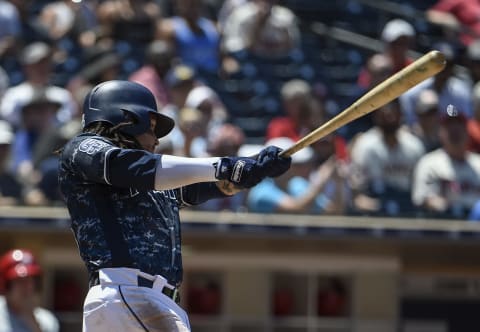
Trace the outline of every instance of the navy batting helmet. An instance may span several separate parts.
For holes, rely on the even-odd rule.
[[[171,118],[159,113],[158,113],[155,99],[153,95],[146,87],[134,82],[118,80],[113,80],[101,83],[96,86],[89,92],[85,98],[83,109],[84,115],[84,127],[96,122],[106,122],[114,126],[124,122],[134,122],[130,125],[126,125],[119,128],[120,131],[132,136],[140,135],[148,131],[150,127],[150,114],[156,115],[157,119],[155,133],[157,137],[162,137],[168,134],[174,128],[174,122]]]

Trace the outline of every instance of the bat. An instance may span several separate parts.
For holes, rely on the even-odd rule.
[[[395,99],[414,86],[428,78],[433,76],[443,70],[446,64],[445,56],[440,52],[436,50],[432,50],[398,72],[394,74],[373,88],[347,108],[337,115],[298,141],[293,145],[280,153],[280,156],[287,157],[321,139],[341,127],[379,108]]]

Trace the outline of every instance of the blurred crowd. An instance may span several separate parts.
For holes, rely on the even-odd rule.
[[[175,0],[62,0],[56,1],[0,0],[0,205],[63,205],[57,182],[57,151],[69,139],[80,132],[83,98],[92,87],[105,80],[128,79],[143,84],[153,92],[161,112],[175,119],[176,125],[172,133],[160,140],[156,152],[194,157],[234,155],[252,156],[267,144],[287,148],[339,112],[341,105],[347,105],[377,84],[414,61],[417,33],[414,25],[401,17],[388,20],[376,37],[384,46],[381,52],[369,54],[358,73],[355,96],[350,100],[336,100],[329,95],[329,86],[313,68],[303,66],[302,42],[305,26],[286,2],[273,0]],[[292,169],[279,178],[265,180],[253,189],[229,198],[211,201],[197,208],[212,211],[228,210],[267,213],[287,213],[429,217],[480,220],[480,31],[477,39],[478,25],[469,27],[468,14],[480,13],[479,1],[440,0],[424,13],[431,24],[441,24],[442,34],[429,48],[441,50],[447,59],[447,67],[439,74],[423,82],[390,103],[293,155]],[[256,77],[275,77],[268,86]],[[236,121],[240,113],[252,115],[245,121]],[[260,135],[251,136],[252,128],[261,128]],[[258,101],[268,91],[269,98]]]

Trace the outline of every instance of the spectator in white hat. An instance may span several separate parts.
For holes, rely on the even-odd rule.
[[[197,109],[202,112],[207,120],[208,124],[208,130],[213,131],[217,127],[224,123],[227,119],[227,111],[225,106],[215,91],[209,87],[204,85],[194,87],[190,92],[189,92],[185,102],[185,106],[189,108],[193,108]]]
[[[397,72],[410,64],[414,61],[408,54],[409,50],[414,44],[416,33],[412,25],[408,22],[402,19],[393,19],[385,25],[380,36],[381,39],[384,43],[384,47],[383,54],[387,55],[391,60],[393,73]],[[359,87],[365,88],[369,87],[371,82],[371,78],[366,68],[361,71],[358,80]]]
[[[75,102],[69,91],[65,89],[51,84],[50,80],[53,73],[52,60],[51,62],[52,50],[48,44],[41,42],[35,42],[26,46],[22,51],[20,57],[20,61],[25,77],[25,81],[20,84],[7,89],[0,105],[0,115],[15,127],[19,127],[21,120],[21,109],[28,99],[30,99],[34,93],[39,88],[45,88],[49,96],[61,105],[59,110],[56,115],[57,123],[65,123],[75,116],[77,110]]]

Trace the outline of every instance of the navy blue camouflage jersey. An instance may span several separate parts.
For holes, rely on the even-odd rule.
[[[178,285],[182,278],[181,241],[179,210],[183,205],[198,204],[208,199],[223,196],[213,183],[192,185],[172,190],[160,191],[154,190],[156,168],[162,156],[142,150],[119,148],[107,139],[93,134],[81,134],[67,143],[63,150],[59,167],[59,177],[60,187],[71,217],[71,224],[81,256],[90,272],[94,272],[101,268],[114,267],[126,267],[137,268],[146,273],[163,275],[172,285]]]

